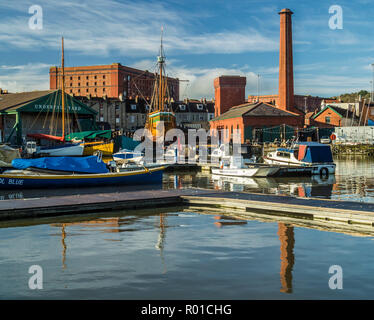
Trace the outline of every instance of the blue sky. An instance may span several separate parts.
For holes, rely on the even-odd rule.
[[[49,89],[49,66],[60,65],[61,49],[61,35],[65,36],[65,65],[70,66],[109,64],[115,62],[125,65],[153,71],[158,51],[161,25],[164,27],[164,38],[168,75],[191,80],[181,85],[181,98],[210,98],[214,96],[213,81],[216,76],[239,74],[247,77],[246,94],[257,94],[257,74],[260,74],[260,94],[278,93],[279,33],[279,11],[283,8],[290,8],[293,12],[293,29],[295,93],[328,96],[365,89],[369,90],[373,72],[370,64],[374,62],[374,33],[373,29],[374,5],[371,0],[339,1],[319,0],[313,1],[233,0],[145,1],[131,0],[61,0],[9,1],[1,0],[0,5],[0,87],[14,92],[21,91]],[[29,7],[36,4],[43,9],[43,30],[29,29]],[[343,10],[343,29],[330,30],[329,25],[329,7],[338,4]]]

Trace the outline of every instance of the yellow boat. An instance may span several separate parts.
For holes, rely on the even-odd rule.
[[[84,147],[83,156],[87,156],[92,155],[97,151],[101,151],[103,156],[110,156],[113,154],[114,146],[114,142],[112,141],[104,142],[106,141],[95,141],[93,142],[85,142],[83,143]]]

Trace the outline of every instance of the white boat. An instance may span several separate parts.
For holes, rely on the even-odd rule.
[[[142,160],[144,156],[141,152],[137,152],[132,150],[124,149],[123,149],[113,154],[113,159],[118,161],[122,161],[121,160],[126,162],[129,161],[137,162]]]
[[[275,175],[280,169],[280,166],[270,166],[265,164],[261,164],[257,163],[245,165],[241,156],[232,156],[223,158],[221,162],[221,166],[218,168],[212,168],[212,174],[217,175],[231,176],[240,177],[267,177]]]
[[[325,175],[334,174],[336,165],[334,164],[331,149],[329,145],[313,142],[301,142],[295,144],[290,148],[277,148],[276,151],[270,152],[265,156],[263,158],[265,163],[275,165],[281,165],[287,169],[282,170],[286,173],[302,173],[303,171],[314,175]]]
[[[37,154],[41,154],[46,155],[53,157],[58,156],[58,157],[65,156],[82,156],[83,154],[84,149],[84,145],[80,144],[67,144],[69,145],[63,144],[65,145],[58,146],[54,146],[50,148],[37,148]]]

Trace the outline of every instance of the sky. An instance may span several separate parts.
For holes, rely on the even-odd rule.
[[[159,48],[161,27],[163,27],[164,48],[166,57],[166,71],[169,76],[189,81],[181,82],[180,98],[214,98],[213,79],[221,75],[241,75],[247,78],[246,94],[278,94],[279,44],[279,11],[284,8],[292,9],[294,74],[295,93],[326,97],[362,90],[370,90],[373,77],[374,49],[374,3],[370,0],[341,1],[331,0],[300,1],[292,0],[190,0],[186,1],[168,0],[159,1],[139,0],[20,0],[12,1],[0,0],[0,88],[15,92],[49,89],[49,67],[61,64],[61,35],[65,40],[65,66],[101,65],[115,63],[146,70],[154,71]],[[329,12],[330,6],[340,6],[342,20],[335,20],[336,11]],[[35,12],[32,7],[37,4],[42,11]]]

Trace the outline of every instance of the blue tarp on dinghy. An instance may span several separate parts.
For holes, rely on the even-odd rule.
[[[22,170],[31,167],[42,169],[73,172],[82,173],[108,173],[109,171],[105,163],[100,160],[95,156],[90,156],[86,157],[48,157],[32,159],[23,159],[17,158],[12,161],[12,165],[14,168]]]
[[[374,126],[374,121],[369,119],[368,120],[368,126]]]

